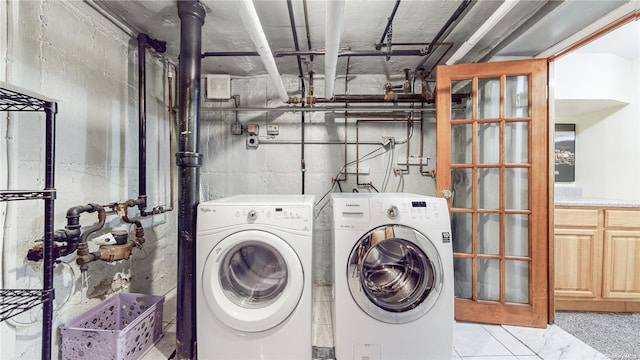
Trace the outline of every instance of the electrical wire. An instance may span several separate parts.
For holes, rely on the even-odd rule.
[[[401,172],[399,172],[399,178],[400,176],[395,192],[403,192],[404,190],[404,174]]]
[[[389,155],[387,163],[387,170],[383,179],[382,185],[381,190],[382,188],[382,192],[386,192],[386,190],[390,180],[393,164],[394,151],[393,147],[391,147],[389,153]]]
[[[316,214],[314,218],[316,218],[328,203],[326,202],[320,206],[322,202],[334,189],[339,181],[336,180],[340,175],[345,170],[348,165],[351,165],[359,161],[364,161],[373,159],[383,154],[383,153],[371,156],[380,150],[385,150],[384,146],[380,145],[379,147],[368,153],[364,155],[359,159],[349,162],[341,166],[338,172],[332,180],[332,184],[328,191],[316,202]],[[342,193],[342,188],[338,185],[341,191]]]

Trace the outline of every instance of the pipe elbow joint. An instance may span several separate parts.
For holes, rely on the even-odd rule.
[[[89,269],[88,268],[88,264],[98,259],[96,255],[92,253],[88,253],[88,254],[80,256],[76,259],[76,262],[79,266],[81,271],[84,272]]]
[[[142,211],[143,210],[146,208],[147,202],[147,196],[145,195],[139,195],[137,201],[135,201],[133,206],[137,205],[138,209]],[[130,207],[132,207],[131,205]]]
[[[139,245],[141,245],[145,242],[144,233],[144,229],[140,226],[141,227],[137,227],[135,231],[136,241]]]

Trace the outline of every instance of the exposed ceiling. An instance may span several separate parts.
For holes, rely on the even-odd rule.
[[[460,63],[479,62],[495,57],[534,57],[573,35],[608,14],[621,8],[638,9],[639,0],[576,0],[558,1],[536,0],[479,1],[409,0],[346,0],[340,46],[343,55],[338,59],[337,74],[345,74],[349,63],[349,74],[366,74],[403,75],[403,69],[416,70],[420,65],[430,72],[436,65],[444,63],[489,20],[496,11],[512,6],[485,34],[467,46],[470,50],[451,62]],[[254,3],[272,52],[276,54],[277,69],[283,74],[299,74],[296,56],[282,55],[295,50],[293,34],[288,5],[291,5],[300,52],[324,52],[327,0],[255,0]],[[202,73],[223,74],[246,76],[267,73],[258,56],[227,56],[243,52],[255,52],[256,48],[244,27],[236,1],[201,1],[207,12],[202,32],[202,52],[225,56],[210,56],[202,59]],[[96,0],[92,2],[135,31],[146,33],[152,37],[167,42],[167,53],[176,60],[179,51],[180,25],[175,1],[112,1]],[[311,70],[323,74],[325,56],[312,56],[302,55],[303,73]],[[385,28],[396,7],[390,40],[385,34]],[[412,52],[410,56],[393,55],[387,58],[388,42],[393,53]],[[457,19],[454,14],[463,8]],[[353,56],[344,56],[348,52]]]

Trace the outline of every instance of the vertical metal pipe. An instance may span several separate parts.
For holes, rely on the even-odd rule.
[[[306,170],[304,149],[305,145],[305,116],[304,111],[301,114],[301,184],[301,193],[305,195],[305,172]],[[293,12],[293,8],[291,0],[287,0],[288,11],[289,15],[293,38],[295,51],[300,51],[295,21],[295,17]],[[301,55],[297,55],[297,62],[301,84],[301,98],[305,99],[306,94],[305,89],[304,77],[302,67]],[[305,103],[303,102],[301,107],[305,107]]]
[[[42,348],[42,359],[47,360],[51,359],[53,301],[55,295],[53,287],[53,266],[55,258],[54,249],[54,222],[55,180],[55,116],[57,112],[57,103],[48,101],[45,105],[46,125],[45,155],[46,159],[45,180],[45,190],[51,191],[45,198],[44,240],[43,279],[43,301]]]
[[[309,22],[308,17],[308,13],[307,0],[303,0],[303,7],[304,11],[305,25],[307,42],[307,46],[309,51],[311,51],[312,47],[310,37]],[[310,60],[312,63],[314,59],[313,56],[314,55],[310,55]]]
[[[176,3],[181,23],[180,51],[179,60],[179,148],[176,154],[176,163],[179,168],[178,231],[178,243],[177,314],[176,333],[177,359],[182,360],[193,359],[196,336],[195,297],[195,257],[196,213],[199,197],[199,181],[201,161],[202,156],[199,152],[199,120],[202,32],[205,16],[204,7],[197,1],[180,0]]]
[[[138,126],[139,138],[138,160],[139,182],[139,196],[140,204],[138,204],[140,210],[144,210],[146,207],[146,146],[146,100],[146,50],[148,37],[146,34],[140,33],[137,38],[138,44],[138,102],[139,122]]]
[[[306,172],[305,155],[305,113],[303,110],[301,113],[301,184],[302,182],[301,189],[301,194],[305,194],[305,176]],[[303,77],[300,78],[302,88],[301,97],[304,99],[306,95],[306,91]],[[302,107],[305,108],[305,103],[302,103]]]

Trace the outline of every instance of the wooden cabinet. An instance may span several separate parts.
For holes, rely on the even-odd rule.
[[[584,208],[556,207],[554,214],[555,231],[555,304],[557,310],[600,311],[640,311],[640,209],[630,208]]]

